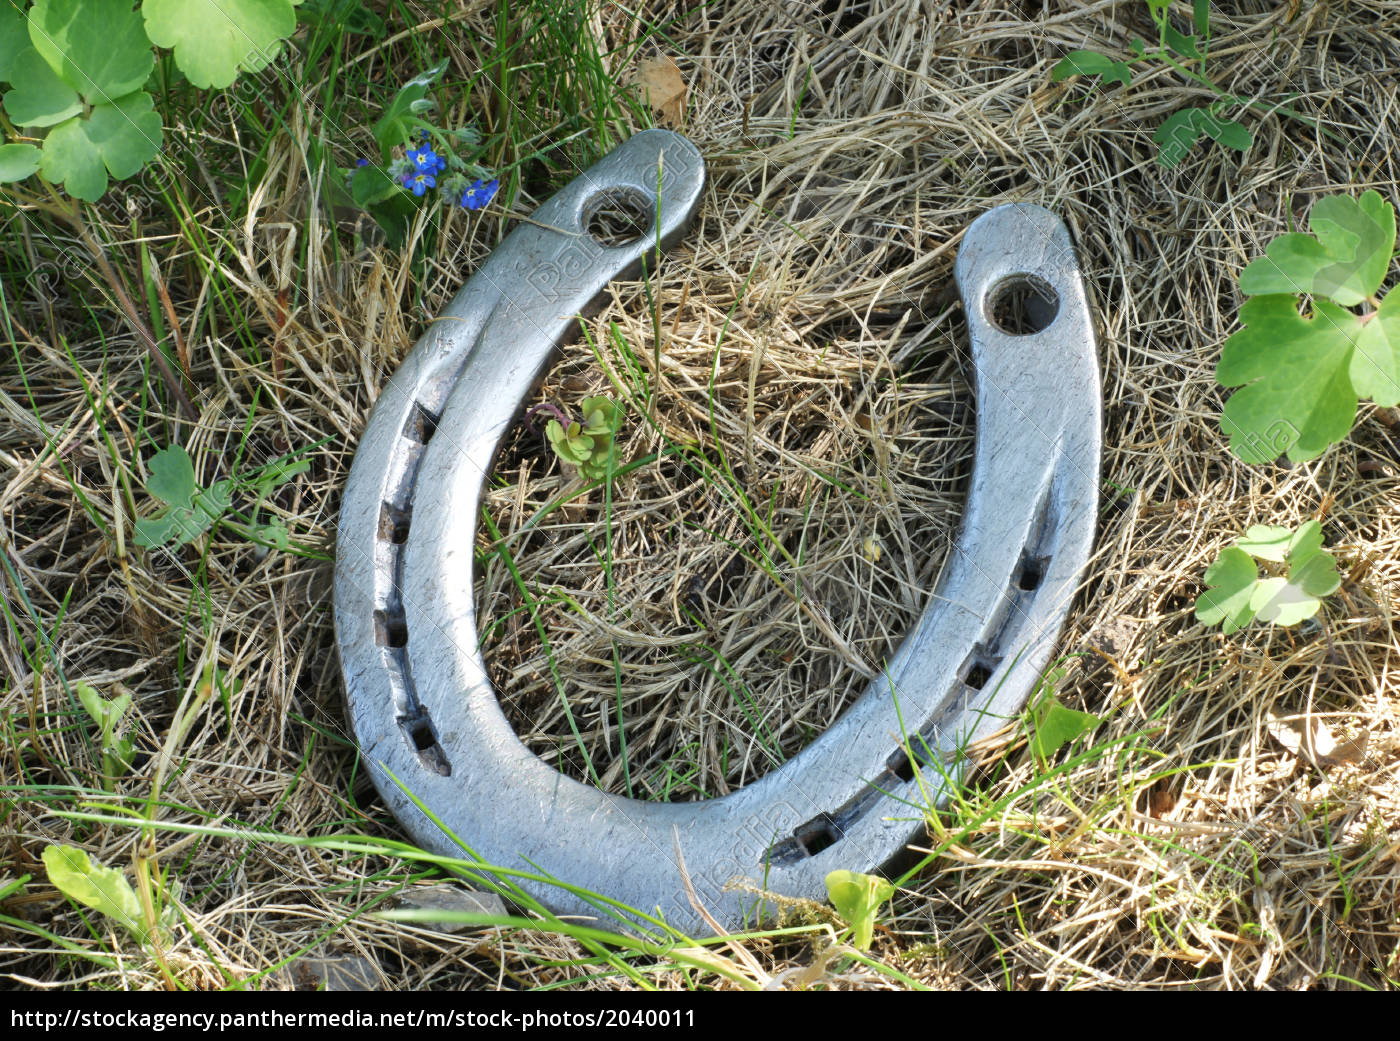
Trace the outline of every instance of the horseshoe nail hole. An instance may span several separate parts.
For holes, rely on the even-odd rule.
[[[402,509],[389,502],[383,502],[382,506],[378,534],[380,540],[396,545],[404,544],[408,536],[411,517],[411,510]]]
[[[963,681],[966,686],[975,690],[979,690],[984,686],[1000,663],[1001,659],[982,657],[983,652],[975,651],[964,668]]]
[[[439,742],[430,718],[421,708],[418,715],[399,719],[400,725],[418,753],[420,759],[425,766],[442,776],[450,776],[452,767]]]
[[[1043,580],[1049,558],[1037,557],[1023,555],[1017,572],[1016,584],[1019,589],[1026,591],[1033,591],[1037,589]]]
[[[431,440],[437,428],[439,417],[415,401],[410,411],[404,426],[403,436],[411,440],[425,445]]]
[[[905,749],[901,747],[888,757],[886,763],[887,769],[903,782],[912,781],[915,775],[915,765],[913,760]]]
[[[833,845],[842,838],[841,832],[829,815],[823,813],[794,829],[794,837],[808,856],[814,856]]]
[[[1018,336],[1038,333],[1049,327],[1057,316],[1059,307],[1058,295],[1050,284],[1036,275],[1023,273],[1010,276],[997,283],[988,294],[985,305],[987,317],[995,327],[1006,334]]]
[[[655,207],[653,201],[644,193],[634,188],[623,186],[603,190],[592,196],[585,204],[583,210],[583,227],[587,234],[600,245],[611,248],[626,246],[637,242],[651,229]]]
[[[375,637],[377,645],[393,648],[401,648],[406,646],[408,636],[405,616],[400,612],[393,612],[377,609],[374,613]]]

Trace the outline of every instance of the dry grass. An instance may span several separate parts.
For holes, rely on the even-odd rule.
[[[1400,975],[1400,690],[1394,617],[1400,598],[1400,435],[1393,416],[1366,407],[1351,440],[1311,465],[1243,467],[1226,454],[1212,369],[1235,318],[1237,270],[1319,194],[1375,188],[1397,201],[1400,112],[1388,71],[1400,61],[1400,24],[1391,3],[1239,5],[1249,13],[1217,17],[1215,77],[1237,94],[1291,102],[1351,143],[1351,151],[1295,121],[1247,116],[1257,142],[1247,155],[1201,148],[1175,173],[1154,165],[1149,132],[1175,107],[1207,100],[1166,72],[1106,92],[1049,83],[1052,60],[1081,45],[1120,49],[1149,29],[1137,3],[830,3],[717,4],[682,17],[669,34],[692,93],[685,129],[709,159],[711,176],[700,221],[654,282],[655,315],[639,286],[623,286],[589,327],[600,354],[572,346],[540,394],[565,403],[605,386],[613,329],[650,367],[662,429],[726,454],[736,475],[729,493],[677,465],[648,465],[618,483],[612,508],[615,601],[611,605],[587,537],[598,540],[606,507],[598,494],[511,552],[540,593],[563,588],[589,613],[549,608],[551,643],[605,787],[679,799],[732,790],[799,749],[856,696],[930,593],[957,517],[972,435],[960,318],[946,296],[960,229],[990,205],[1024,199],[1056,209],[1073,231],[1098,317],[1106,419],[1103,510],[1096,555],[1060,645],[1075,657],[1059,694],[1070,705],[1107,716],[1090,752],[1048,777],[1012,730],[983,748],[967,800],[931,821],[932,862],[905,884],[875,948],[882,962],[936,987],[1394,987]],[[94,950],[104,945],[44,883],[38,852],[49,841],[82,843],[106,864],[161,863],[178,875],[185,919],[159,965],[132,950],[117,969],[96,968],[0,923],[0,971],[24,985],[223,986],[312,949],[365,959],[369,981],[399,988],[538,985],[568,979],[576,943],[535,933],[445,933],[355,914],[419,877],[392,858],[257,842],[73,823],[71,785],[95,785],[91,745],[71,714],[62,678],[134,693],[141,760],[117,792],[143,800],[161,777],[159,820],[172,826],[230,821],[299,836],[399,834],[355,763],[332,646],[328,562],[339,492],[368,407],[415,337],[510,223],[453,216],[421,276],[387,251],[338,252],[299,163],[307,127],[282,140],[245,217],[203,212],[250,318],[245,330],[210,325],[190,349],[202,419],[182,433],[205,480],[222,475],[246,429],[254,461],[310,445],[313,465],[270,503],[314,555],[267,554],[228,534],[178,554],[133,552],[127,480],[143,513],[138,348],[124,328],[103,319],[103,334],[40,286],[8,287],[27,387],[10,359],[0,380],[0,499],[5,551],[54,648],[49,664],[33,669],[40,636],[10,580],[6,595],[26,644],[4,629],[5,784],[6,878],[37,878],[0,910]],[[1294,523],[1315,515],[1350,576],[1315,624],[1218,636],[1191,618],[1204,567],[1249,523]],[[523,738],[567,772],[583,773],[535,635],[502,568],[493,565],[478,592],[492,673]],[[490,507],[507,533],[559,491],[566,479],[537,438],[520,430],[501,457]],[[1286,752],[1265,730],[1268,713],[1323,716],[1335,732],[1370,735],[1362,762],[1317,767]],[[208,304],[188,240],[165,228],[152,239],[186,329]],[[827,624],[800,610],[758,560],[774,552],[733,510],[735,488],[772,513],[775,540],[802,560],[770,571],[806,589]],[[794,985],[817,956],[808,944],[750,944],[764,978]],[[633,415],[619,440],[620,460],[657,450],[658,436]],[[625,674],[626,774],[618,742],[613,646]],[[889,978],[854,965],[833,986],[890,986]],[[743,680],[726,682],[699,646],[714,648]],[[440,32],[487,32],[470,12]],[[171,741],[172,721],[189,709],[197,723]],[[867,533],[884,542],[878,564],[861,551]],[[600,35],[630,33],[620,19],[602,17]],[[94,409],[89,396],[106,384],[122,390]]]

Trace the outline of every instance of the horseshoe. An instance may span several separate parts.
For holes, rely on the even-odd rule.
[[[729,796],[691,803],[649,803],[609,794],[561,775],[524,746],[502,712],[477,646],[474,550],[483,483],[499,445],[563,340],[612,279],[629,276],[684,234],[700,199],[705,165],[694,145],[675,133],[640,132],[570,183],[506,238],[427,330],[378,397],[353,462],[340,517],[334,590],[337,637],[356,740],[380,793],[412,838],[429,851],[460,857],[465,852],[402,788],[407,789],[484,862],[551,876],[698,933],[750,924],[763,891],[824,900],[824,878],[833,868],[875,870],[922,833],[923,806],[946,797],[960,779],[964,748],[1020,713],[1050,655],[1089,556],[1095,523],[1100,452],[1100,387],[1090,313],[1069,232],[1054,214],[1037,206],[1013,203],[984,213],[967,228],[954,268],[966,312],[977,403],[975,463],[962,526],[928,607],[870,688],[811,745],[773,771]],[[585,231],[598,208],[621,201],[655,215],[647,232],[631,244],[603,245]],[[526,888],[557,912],[596,916],[599,908],[564,888],[528,882]]]

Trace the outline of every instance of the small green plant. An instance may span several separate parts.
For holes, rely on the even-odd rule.
[[[1234,633],[1256,619],[1285,626],[1295,625],[1317,613],[1322,598],[1336,591],[1341,583],[1334,557],[1321,549],[1323,538],[1320,523],[1313,519],[1294,531],[1284,527],[1261,525],[1250,526],[1245,536],[1224,550],[1203,576],[1208,588],[1195,605],[1195,618],[1209,626],[1221,624],[1224,634]],[[1271,573],[1261,578],[1255,559],[1275,565],[1282,574]]]
[[[1366,191],[1358,200],[1343,195],[1319,199],[1310,212],[1311,235],[1292,231],[1270,241],[1265,256],[1252,261],[1240,274],[1240,290],[1248,298],[1239,312],[1244,327],[1227,339],[1215,377],[1224,387],[1241,387],[1226,403],[1221,423],[1234,454],[1247,463],[1269,463],[1285,453],[1292,462],[1314,459],[1351,432],[1360,397],[1369,397],[1383,407],[1400,403],[1400,295],[1378,296],[1396,246],[1396,211],[1375,190]],[[1311,299],[1311,313],[1300,312],[1305,296]]]
[[[159,451],[150,459],[147,491],[167,506],[153,515],[136,521],[135,544],[147,548],[171,545],[181,546],[195,541],[231,510],[234,492],[241,482],[234,478],[223,479],[202,490],[197,483],[191,458],[183,447],[176,445]],[[275,462],[261,468],[248,484],[259,502],[273,489],[310,466],[302,460]],[[285,525],[279,521],[245,523],[235,520],[226,520],[230,526],[251,540],[285,550],[291,547],[290,535]]]
[[[154,47],[170,48],[175,65],[194,87],[229,87],[240,70],[255,71],[265,67],[296,28],[295,0],[145,0],[139,7],[113,0],[37,0],[29,7],[20,0],[0,0],[0,80],[11,85],[2,102],[11,141],[0,146],[0,183],[20,182],[37,173],[46,183],[63,185],[71,197],[93,203],[106,193],[110,179],[131,178],[161,152],[163,123],[147,88],[156,68]]]
[[[1096,715],[1068,708],[1056,697],[1055,688],[1066,674],[1066,668],[1058,667],[1049,670],[1042,678],[1033,694],[1027,720],[1030,735],[1029,748],[1038,761],[1046,761],[1061,748],[1098,726],[1103,720]]]
[[[483,155],[480,133],[472,126],[443,129],[426,118],[436,106],[427,93],[448,66],[445,61],[404,83],[372,130],[381,155],[379,164],[361,157],[354,168],[340,170],[353,205],[368,212],[393,243],[402,240],[407,217],[416,211],[417,203],[432,194],[441,202],[473,211],[482,209],[495,197],[500,184],[479,162]]]
[[[114,781],[130,769],[134,755],[134,744],[130,736],[118,736],[119,729],[132,701],[130,694],[124,692],[112,698],[105,698],[89,684],[79,682],[74,688],[80,702],[98,729],[102,758],[102,785],[105,791],[114,791]]]
[[[1076,75],[1099,76],[1105,85],[1115,83],[1126,86],[1130,83],[1133,65],[1142,62],[1163,62],[1194,84],[1208,88],[1218,97],[1210,106],[1181,108],[1168,117],[1156,131],[1152,139],[1158,147],[1157,162],[1166,169],[1177,166],[1202,137],[1242,152],[1253,144],[1253,135],[1242,123],[1224,116],[1226,108],[1253,108],[1266,113],[1277,112],[1311,125],[1315,121],[1290,108],[1241,97],[1222,89],[1206,74],[1211,34],[1209,0],[1193,0],[1192,9],[1193,34],[1186,34],[1173,27],[1170,16],[1171,0],[1145,0],[1159,37],[1155,49],[1139,38],[1130,42],[1133,56],[1122,61],[1089,49],[1070,52],[1052,68],[1052,81],[1059,82]]]
[[[51,845],[43,850],[42,857],[50,880],[57,889],[69,898],[93,908],[127,930],[139,942],[144,943],[150,934],[136,892],[120,871],[93,863],[84,851],[71,846]]]
[[[580,405],[582,420],[552,419],[546,425],[546,437],[550,445],[561,460],[576,467],[581,477],[589,481],[600,480],[606,476],[608,460],[613,451],[615,436],[621,420],[621,410],[615,402],[604,396],[584,398]]]
[[[874,926],[881,906],[892,898],[896,888],[893,884],[879,877],[845,870],[834,870],[826,875],[825,882],[829,897],[837,912],[846,923],[851,932],[851,942],[860,951],[868,950],[872,943]]]

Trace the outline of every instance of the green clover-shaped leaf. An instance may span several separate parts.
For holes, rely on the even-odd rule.
[[[1231,634],[1256,619],[1280,625],[1291,626],[1315,615],[1321,605],[1321,598],[1335,592],[1341,582],[1334,557],[1321,549],[1323,537],[1320,523],[1314,520],[1301,525],[1295,532],[1277,526],[1253,525],[1244,537],[1222,552],[1203,577],[1209,588],[1196,602],[1195,617],[1207,625],[1221,624],[1224,633]],[[1260,578],[1254,558],[1288,565],[1287,575]]]
[[[1242,305],[1239,316],[1245,327],[1228,338],[1215,377],[1225,387],[1244,386],[1226,402],[1222,422],[1233,452],[1246,463],[1270,463],[1284,452],[1295,462],[1314,458],[1348,435],[1355,417],[1358,398],[1349,376],[1354,351],[1363,330],[1361,318],[1325,300],[1316,300],[1314,314],[1305,318],[1298,313],[1294,297],[1273,295],[1252,298]]]
[[[1248,528],[1245,536],[1236,541],[1236,545],[1253,558],[1275,562],[1282,562],[1286,559],[1295,539],[1307,529],[1307,525],[1297,534],[1291,529],[1283,526],[1265,525],[1254,525]],[[1320,544],[1320,525],[1317,526]]]
[[[1356,341],[1356,349],[1351,359],[1349,374],[1354,389],[1359,397],[1369,397],[1379,405],[1389,407],[1400,404],[1400,293],[1390,292],[1382,301],[1377,311],[1365,318],[1365,324]]]
[[[1206,571],[1204,579],[1208,587],[1195,604],[1195,617],[1208,626],[1220,625],[1227,636],[1253,621],[1255,612],[1250,603],[1259,579],[1257,567],[1248,553],[1235,545],[1222,551],[1219,557]]]
[[[11,81],[13,63],[23,51],[30,47],[24,13],[5,0],[0,0],[0,81]]]
[[[108,174],[119,180],[132,176],[159,152],[162,136],[160,115],[152,110],[152,97],[144,92],[137,92],[118,99],[115,103],[94,106],[89,115],[75,117],[53,129],[45,140],[41,168],[44,177],[51,181],[62,182],[71,196],[90,202],[98,200],[107,190]]]
[[[143,87],[151,72],[155,59],[140,16],[130,3],[109,1],[97,3],[87,0],[36,0],[28,19],[29,40],[55,74],[80,93],[92,105],[113,102]]]
[[[614,434],[621,417],[621,410],[617,404],[605,396],[584,398],[580,407],[584,416],[583,431],[590,436],[599,437],[609,437]]]
[[[895,885],[876,876],[844,870],[834,870],[827,874],[825,882],[830,900],[838,913],[852,931],[852,944],[859,950],[868,950],[873,939],[873,929],[880,907],[894,895]]]
[[[549,442],[559,456],[566,461],[578,465],[586,463],[593,452],[594,442],[592,437],[584,434],[579,423],[571,421],[567,427],[555,420],[550,420],[546,426],[546,435]]]
[[[40,165],[41,153],[37,147],[22,143],[0,144],[0,184],[22,180],[36,172]]]
[[[1395,246],[1397,229],[1394,208],[1375,190],[1367,190],[1357,201],[1348,196],[1329,196],[1316,202],[1309,217],[1312,234],[1288,233],[1273,239],[1266,248],[1266,256],[1250,263],[1240,275],[1240,290],[1248,296],[1307,293],[1330,299],[1343,306],[1356,306],[1375,294],[1387,272]]]
[[[195,87],[228,87],[241,69],[254,72],[263,68],[277,55],[283,40],[296,30],[295,0],[144,0],[141,10],[149,39],[159,46],[173,49],[176,64]]]
[[[61,79],[31,45],[20,51],[11,64],[12,89],[6,92],[3,100],[6,113],[14,124],[25,127],[44,127],[60,123],[82,112],[82,103],[75,89]]]

